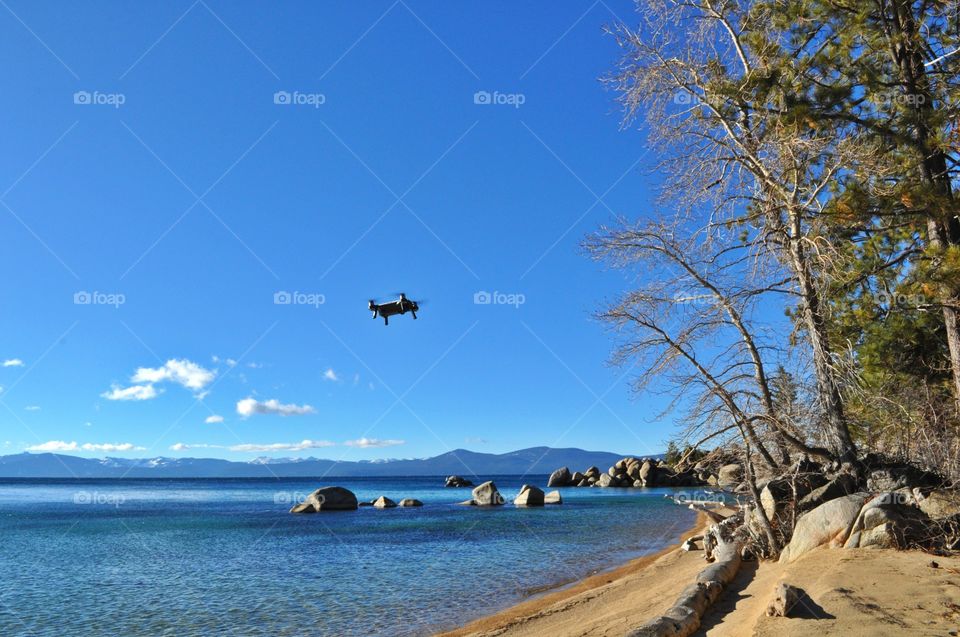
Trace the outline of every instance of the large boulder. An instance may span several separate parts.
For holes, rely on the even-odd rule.
[[[761,491],[761,503],[769,520],[775,521],[794,499],[794,490],[796,490],[796,498],[801,499],[813,490],[826,484],[828,479],[818,473],[798,476],[785,477],[769,480]]]
[[[903,493],[889,492],[875,497],[863,506],[845,543],[846,548],[908,548],[912,542],[921,538],[929,519],[921,510],[905,502]]]
[[[798,504],[798,509],[803,512],[811,510],[830,500],[857,492],[857,478],[851,474],[844,473],[837,476],[825,484],[813,490],[801,498]]]
[[[869,496],[865,493],[856,493],[831,500],[804,514],[798,520],[790,542],[781,553],[780,563],[790,563],[803,554],[823,544],[836,544],[841,545],[846,541],[852,527]]]
[[[924,498],[920,499],[919,506],[920,510],[933,520],[939,520],[951,517],[960,513],[960,490],[956,489],[942,489],[932,491]]]
[[[594,466],[590,466],[584,473],[584,477],[598,479],[601,473],[598,467]]]
[[[497,489],[496,485],[491,481],[487,481],[474,488],[472,492],[473,502],[478,506],[496,506],[504,504],[504,499]]]
[[[423,504],[420,500],[411,498],[403,498],[399,503],[399,507],[419,507],[423,505]]]
[[[585,478],[584,474],[578,471],[577,471],[572,474],[570,482],[572,486],[581,486],[581,483],[584,482]]]
[[[656,485],[657,469],[656,465],[649,460],[648,460],[643,463],[638,472],[638,477],[642,482],[644,486],[652,487]]]
[[[472,487],[473,483],[469,480],[461,476],[457,475],[447,476],[445,483],[445,487]]]
[[[873,492],[891,492],[904,487],[914,488],[912,487],[933,488],[940,487],[944,482],[943,478],[932,473],[924,471],[911,465],[890,465],[874,469],[870,472],[867,482],[868,489]]]
[[[290,509],[290,513],[314,513],[323,511],[352,510],[358,509],[358,502],[355,494],[347,489],[336,486],[320,487],[312,493],[301,503],[296,505]]]
[[[559,491],[554,490],[554,491],[549,492],[544,495],[544,504],[550,505],[551,504],[562,504],[562,500],[561,495]]]
[[[519,506],[544,506],[544,492],[536,486],[526,484],[522,486],[518,495],[514,501],[514,505]]]
[[[717,475],[717,484],[721,487],[732,487],[737,485],[741,482],[743,473],[742,466],[739,464],[730,463],[721,467]]]
[[[572,477],[568,467],[562,467],[554,471],[549,477],[547,485],[549,487],[559,487],[570,486]]]
[[[376,508],[393,508],[397,506],[396,502],[391,499],[385,496],[381,496],[372,502],[372,506]]]
[[[606,473],[605,474],[601,474],[599,480],[595,483],[601,487],[608,487],[615,486],[615,480],[610,474]]]

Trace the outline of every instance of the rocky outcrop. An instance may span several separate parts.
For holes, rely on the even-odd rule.
[[[447,476],[444,486],[453,488],[458,487],[470,487],[474,486],[471,481],[458,475]]]
[[[411,498],[404,498],[398,503],[400,507],[419,507],[424,505],[420,500]]]
[[[553,472],[550,476],[547,483],[547,487],[563,487],[572,485],[572,476],[568,467],[561,467]]]
[[[391,499],[385,496],[381,496],[371,503],[373,507],[382,509],[387,508],[393,508],[397,506],[396,502]]]
[[[590,467],[585,472],[571,472],[566,466],[558,469],[551,474],[547,486],[552,487],[570,486],[579,487],[593,486],[606,487],[633,488],[663,486],[698,486],[704,484],[692,469],[680,472],[662,461],[654,459],[633,457],[631,456],[620,459],[603,474],[597,467]]]
[[[733,463],[722,466],[719,470],[716,477],[716,485],[722,487],[732,487],[738,485],[741,481],[743,477],[743,470],[741,465],[737,463]]]
[[[535,486],[526,484],[522,486],[518,495],[514,500],[514,505],[528,507],[543,506],[545,502],[545,495],[542,490]]]
[[[857,480],[855,476],[851,474],[844,473],[837,476],[825,484],[811,491],[800,499],[797,506],[802,513],[813,509],[828,501],[857,492]]]
[[[800,500],[812,491],[825,485],[829,480],[820,473],[811,473],[802,475],[777,478],[767,482],[761,492],[761,503],[769,520],[774,521],[795,499]],[[833,498],[826,498],[825,501]]]
[[[325,511],[354,510],[358,509],[358,502],[355,494],[344,488],[336,486],[320,487],[312,493],[301,503],[296,505],[290,509],[290,513],[314,513]]]
[[[867,493],[856,493],[831,500],[804,514],[798,520],[790,542],[783,550],[780,557],[780,563],[788,563],[794,561],[801,555],[823,544],[843,545],[863,505],[869,497]]]

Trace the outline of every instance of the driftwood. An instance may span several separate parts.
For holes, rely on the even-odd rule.
[[[695,503],[691,503],[688,508],[695,511],[703,513],[714,523],[720,523],[727,519],[730,516],[725,516],[705,507],[703,504]]]
[[[732,537],[733,524],[713,524],[704,535],[704,545],[711,541],[711,552],[716,561],[701,571],[693,584],[684,589],[672,607],[662,616],[653,619],[630,631],[626,637],[687,637],[692,634],[699,628],[701,619],[708,607],[718,599],[724,588],[736,575],[741,565],[740,542]]]

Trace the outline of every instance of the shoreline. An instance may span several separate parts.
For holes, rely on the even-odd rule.
[[[656,552],[633,559],[621,565],[597,572],[574,581],[546,586],[526,599],[506,608],[473,620],[456,628],[444,630],[434,633],[434,637],[466,637],[470,635],[498,635],[554,613],[563,613],[567,608],[553,608],[574,602],[576,598],[593,595],[607,587],[624,584],[627,580],[643,574],[653,565],[668,557],[682,552],[679,546],[687,537],[698,534],[708,523],[708,517],[700,511],[693,525],[677,534],[665,547]],[[702,552],[692,552],[685,555],[698,558],[698,568],[703,567]],[[662,602],[668,606],[671,600],[665,597]],[[643,617],[637,617],[636,624],[642,623]],[[683,585],[687,583],[687,578],[683,576]]]

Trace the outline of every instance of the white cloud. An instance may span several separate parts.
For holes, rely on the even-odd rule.
[[[18,358],[11,359],[7,359],[0,363],[3,367],[20,367],[24,366],[24,362]]]
[[[346,446],[362,448],[378,448],[401,445],[406,443],[402,440],[369,438],[363,437],[356,440],[349,440],[344,443]]]
[[[69,442],[52,440],[41,444],[27,447],[27,451],[53,452],[84,451],[114,452],[141,451],[145,450],[145,447],[136,446],[131,443],[89,443],[79,444],[75,441]]]
[[[192,449],[207,449],[216,448],[220,449],[225,448],[221,445],[219,445],[200,443],[194,444],[176,443],[169,447],[170,450],[175,451],[184,451]]]
[[[328,441],[320,441],[304,440],[298,443],[249,444],[240,444],[229,447],[230,451],[239,452],[259,452],[282,451],[299,451],[336,446],[336,443]]]
[[[156,368],[141,367],[137,369],[130,381],[137,383],[156,383],[164,381],[172,381],[192,390],[201,390],[214,379],[216,373],[186,359],[170,359],[162,367]]]
[[[274,414],[283,416],[298,415],[303,415],[315,413],[315,409],[311,405],[281,404],[277,399],[272,399],[265,401],[258,401],[252,397],[248,397],[237,402],[236,406],[236,410],[239,415],[245,418],[257,414]]]
[[[339,377],[332,368],[329,368],[324,372],[323,377],[324,379],[330,381],[338,381]]]
[[[29,405],[25,407],[26,412],[27,411],[38,411],[42,408],[41,407],[36,405]]]
[[[212,424],[221,423],[225,420],[222,416],[218,415],[211,415],[206,418],[204,422],[207,424]]]
[[[100,395],[104,398],[113,401],[142,400],[148,400],[156,397],[159,394],[152,384],[146,384],[144,385],[134,385],[129,387],[123,388],[117,385],[112,385],[111,390]]]

